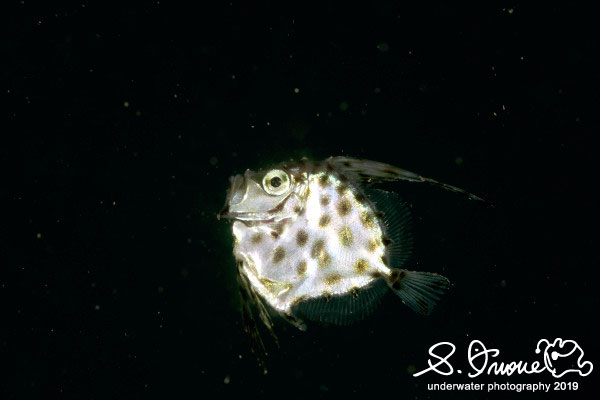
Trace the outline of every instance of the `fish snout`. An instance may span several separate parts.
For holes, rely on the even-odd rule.
[[[217,215],[218,219],[222,218],[226,218],[230,217],[230,208],[242,202],[245,196],[246,188],[246,183],[244,177],[240,175],[237,175],[230,178],[231,185],[228,191],[225,205]]]

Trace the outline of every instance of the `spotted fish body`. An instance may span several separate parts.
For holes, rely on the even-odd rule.
[[[394,268],[394,259],[403,260],[409,243],[402,243],[407,236],[387,232],[390,228],[370,196],[365,192],[363,183],[371,183],[388,180],[403,180],[435,184],[477,200],[481,199],[462,190],[383,163],[339,157],[333,157],[321,162],[302,161],[284,163],[266,171],[253,172],[248,170],[245,174],[232,177],[225,207],[220,216],[233,219],[234,253],[237,261],[241,284],[248,293],[243,293],[242,297],[258,303],[261,319],[270,329],[271,321],[262,303],[266,303],[298,328],[305,329],[305,325],[295,311],[298,307],[320,299],[326,302],[332,299],[348,298],[351,302],[361,298],[371,288],[383,280],[410,308],[427,315],[439,297],[448,287],[448,279],[436,274]],[[356,313],[357,308],[344,306],[341,313]],[[403,229],[400,222],[394,229]],[[310,319],[319,319],[317,314]]]
[[[232,228],[235,239],[234,253],[243,263],[242,271],[262,298],[277,311],[289,316],[293,305],[311,298],[334,296],[357,291],[381,276],[390,276],[391,270],[386,266],[385,249],[383,245],[384,231],[375,214],[374,207],[358,187],[349,184],[347,177],[322,164],[304,163],[303,167],[299,165],[288,170],[297,186],[297,195],[290,197],[284,204],[280,214],[285,217],[280,219],[274,214],[273,221],[260,224],[249,224],[236,220]]]

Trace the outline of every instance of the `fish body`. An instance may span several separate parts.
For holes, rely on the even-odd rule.
[[[257,303],[262,321],[270,328],[272,323],[264,302],[301,330],[306,328],[303,318],[335,323],[342,323],[363,317],[375,308],[378,299],[389,288],[414,310],[424,314],[430,313],[437,300],[449,286],[449,281],[439,274],[411,271],[400,268],[410,252],[411,242],[408,230],[408,211],[393,193],[367,190],[367,186],[381,181],[402,180],[434,184],[477,200],[481,199],[462,190],[384,163],[340,157],[332,157],[324,161],[314,162],[304,159],[297,162],[286,162],[264,171],[251,171],[232,177],[225,207],[219,215],[233,220],[234,254],[237,261],[243,298]],[[386,212],[380,211],[380,206],[386,206]]]

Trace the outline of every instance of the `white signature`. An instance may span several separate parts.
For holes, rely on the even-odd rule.
[[[536,355],[543,352],[543,362],[535,361],[530,363],[522,361],[502,362],[494,361],[490,363],[490,358],[496,358],[501,352],[497,349],[487,349],[481,341],[475,339],[469,344],[467,359],[473,372],[468,373],[468,377],[473,378],[485,373],[492,375],[534,374],[546,371],[552,374],[553,378],[559,378],[570,372],[577,372],[581,376],[588,376],[593,371],[593,364],[589,361],[583,361],[584,351],[574,340],[564,340],[558,337],[552,342],[546,339],[539,340],[535,350]],[[456,352],[456,346],[450,342],[440,342],[430,347],[429,355],[438,361],[433,363],[431,357],[428,361],[429,368],[423,370],[413,374],[414,378],[431,371],[447,376],[454,373],[454,369],[448,360]],[[568,357],[572,357],[570,366],[574,368],[560,370],[554,365],[557,360]],[[445,348],[445,355],[438,354]],[[461,369],[456,372],[462,373]]]

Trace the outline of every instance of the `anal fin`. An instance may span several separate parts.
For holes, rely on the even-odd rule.
[[[346,326],[364,319],[372,313],[381,302],[382,298],[388,291],[386,283],[380,279],[376,279],[372,283],[365,287],[355,290],[348,294],[334,295],[309,299],[302,301],[293,307],[292,311],[300,316],[309,320],[330,325]]]

